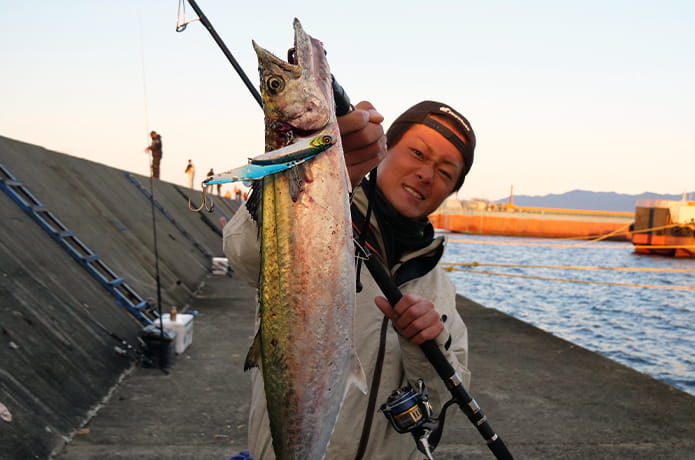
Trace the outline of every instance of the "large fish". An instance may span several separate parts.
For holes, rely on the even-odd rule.
[[[323,458],[334,428],[345,392],[352,382],[365,389],[364,376],[355,353],[352,340],[355,299],[355,272],[349,200],[350,187],[335,114],[331,75],[322,44],[304,32],[299,21],[294,19],[295,47],[286,63],[253,42],[258,58],[265,121],[266,151],[271,152],[251,161],[252,165],[262,167],[280,163],[285,154],[299,165],[256,181],[247,207],[260,225],[261,263],[259,290],[260,327],[247,358],[247,367],[259,365],[263,375],[274,450],[277,458],[310,460]],[[310,139],[326,139],[319,147],[308,147]]]

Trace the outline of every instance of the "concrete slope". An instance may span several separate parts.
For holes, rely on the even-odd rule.
[[[26,212],[6,193],[0,192],[0,341],[0,400],[11,412],[13,421],[1,424],[0,451],[9,458],[45,458],[85,421],[134,362],[114,352],[114,334],[135,346],[143,325],[116,303],[115,297],[77,262]],[[108,267],[142,298],[157,298],[156,268],[158,264],[163,308],[167,311],[174,304],[182,311],[188,307],[193,294],[211,267],[211,257],[222,256],[219,218],[231,214],[239,204],[229,200],[216,214],[191,213],[184,194],[199,202],[202,193],[123,171],[0,136],[0,164],[27,190]],[[151,186],[154,193],[157,251],[155,255],[152,201],[148,198]],[[7,182],[7,174],[1,173],[0,178]]]

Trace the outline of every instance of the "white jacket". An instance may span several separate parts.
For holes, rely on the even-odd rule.
[[[450,393],[419,347],[398,335],[389,324],[386,340],[386,351],[367,450],[363,456],[364,460],[423,459],[423,454],[418,452],[412,435],[396,433],[379,409],[393,391],[422,378],[425,382],[436,416],[444,403],[450,399]],[[469,387],[470,373],[467,368],[468,354],[468,342],[467,329],[455,307],[455,288],[442,269],[435,268],[422,276],[399,286],[403,294],[415,294],[431,300],[444,319],[444,330],[436,340],[444,354],[462,379],[465,387]],[[376,296],[383,295],[366,268],[362,267],[360,278],[364,288],[357,295],[354,344],[367,378],[367,385],[370,386],[376,363],[383,315],[373,301]],[[242,205],[224,229],[223,246],[235,274],[254,286],[258,284],[260,263],[260,245],[256,223],[251,218],[245,207]],[[345,397],[326,456],[327,460],[353,460],[357,452],[370,395],[365,395],[357,388],[351,387]],[[253,460],[274,459],[261,371],[254,367],[251,371],[252,396],[248,434],[248,446]],[[440,236],[426,249],[407,255],[402,259],[418,257],[445,243]],[[360,188],[356,191],[353,203],[364,213],[366,198]],[[372,217],[372,223],[376,228],[376,220]]]

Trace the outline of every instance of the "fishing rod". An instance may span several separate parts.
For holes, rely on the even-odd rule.
[[[138,343],[138,348],[137,348],[108,328],[90,315],[84,315],[88,318],[100,329],[106,334],[118,342],[118,345],[114,346],[114,351],[117,355],[132,358],[134,361],[139,362],[143,360],[143,351],[145,344],[141,337],[137,337]]]
[[[195,1],[196,0],[188,0],[188,2],[197,14],[200,21],[210,33],[213,38],[236,71],[257,102],[262,108],[262,100],[261,95],[249,79],[237,61],[221,39],[212,25]],[[181,24],[177,23],[176,32],[183,32],[189,22],[185,22]],[[185,20],[185,7],[184,9],[184,22]]]
[[[452,396],[452,400],[444,405],[439,419],[429,423],[425,416],[418,427],[411,427],[401,423],[393,417],[419,406],[417,396],[423,392],[410,392],[407,388],[394,393],[395,398],[382,406],[382,410],[394,408],[399,408],[394,415],[386,414],[394,427],[398,431],[408,428],[418,440],[423,437],[430,439],[429,444],[435,446],[439,439],[443,425],[445,412],[451,402],[457,403],[461,409],[485,440],[492,453],[499,459],[514,459],[502,439],[498,436],[488,421],[487,417],[477,403],[464,387],[461,379],[439,348],[434,340],[428,340],[420,346],[425,355],[447,387]],[[391,305],[395,306],[403,295],[383,264],[375,257],[365,245],[361,249],[364,257],[363,262]]]
[[[513,457],[502,440],[492,428],[481,408],[465,389],[461,379],[433,340],[428,340],[420,346],[423,352],[451,393],[453,399],[445,404],[438,420],[430,417],[423,418],[419,426],[408,426],[392,416],[389,419],[396,430],[400,432],[411,431],[418,441],[418,437],[424,438],[423,449],[418,442],[418,448],[431,458],[427,442],[434,447],[439,440],[443,426],[445,410],[453,403],[457,403],[461,409],[485,440],[489,448],[498,459],[513,460]],[[370,273],[391,305],[395,306],[403,296],[400,290],[383,265],[367,248],[363,247],[363,260]],[[188,0],[203,24],[208,30],[215,41],[232,64],[258,103],[263,108],[262,98],[217,33],[207,18],[194,0]],[[423,384],[419,392],[409,392],[405,389],[393,393],[399,400],[391,400],[381,408],[403,408],[407,411],[429,406],[420,402],[426,397]],[[331,74],[337,116],[345,115],[353,110],[348,95]],[[176,27],[177,32],[184,30],[187,23]],[[410,409],[404,406],[412,402]]]
[[[208,19],[198,5],[195,0],[187,0],[198,16],[199,20],[209,32],[222,51],[234,68],[241,79],[261,108],[263,107],[262,97],[259,92],[249,79],[237,61],[229,50]],[[339,116],[349,113],[353,108],[347,95],[341,85],[339,85],[334,76],[331,74],[336,105],[336,115]],[[183,32],[190,21],[185,22],[185,8],[183,14],[184,23],[179,24],[177,20],[176,32]]]

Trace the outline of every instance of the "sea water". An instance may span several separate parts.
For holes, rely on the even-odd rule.
[[[683,390],[695,396],[695,260],[635,254],[630,242],[593,242],[466,235],[449,233],[443,262],[455,264],[449,275],[454,282],[458,293],[487,307],[499,310],[546,331]]]

